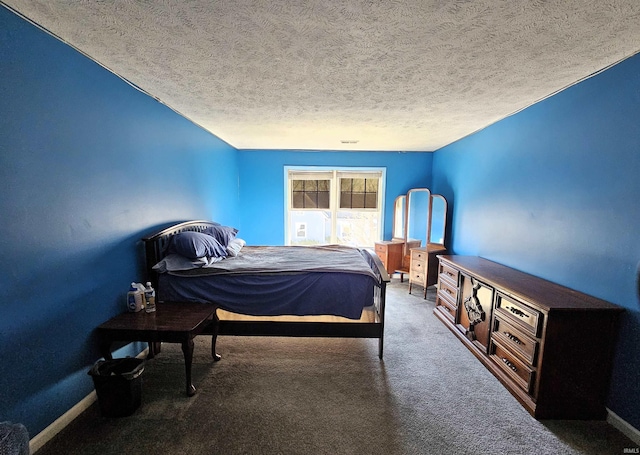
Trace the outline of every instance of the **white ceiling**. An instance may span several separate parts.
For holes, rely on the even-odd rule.
[[[122,0],[3,0],[7,5],[202,127],[239,149],[432,151],[488,125],[640,51],[640,0],[346,0],[301,0],[297,1],[241,0],[166,0],[144,1]]]

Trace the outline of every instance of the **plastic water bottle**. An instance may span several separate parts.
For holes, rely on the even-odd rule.
[[[144,306],[144,294],[140,290],[135,282],[132,282],[129,290],[127,294],[127,305],[128,311],[133,312],[137,312],[141,310]]]
[[[144,292],[145,300],[146,304],[145,307],[145,311],[148,313],[155,312],[156,310],[155,295],[155,291],[150,281],[146,283],[146,288]]]

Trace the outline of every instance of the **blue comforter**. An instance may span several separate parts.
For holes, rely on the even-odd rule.
[[[181,301],[213,303],[226,310],[237,313],[258,316],[293,315],[334,315],[354,319],[360,318],[363,308],[372,305],[374,288],[377,283],[376,277],[359,249],[334,245],[318,247],[243,247],[241,255],[204,266],[164,273],[159,276],[158,301]]]

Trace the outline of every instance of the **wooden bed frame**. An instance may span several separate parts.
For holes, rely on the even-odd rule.
[[[215,358],[220,359],[215,353],[216,335],[254,336],[324,337],[365,338],[377,338],[379,342],[378,357],[383,359],[386,286],[390,278],[381,261],[373,251],[365,249],[367,259],[377,279],[378,283],[374,289],[372,306],[375,312],[373,321],[355,321],[347,319],[336,323],[336,318],[328,318],[324,320],[322,316],[307,317],[302,318],[290,317],[285,321],[273,317],[242,319],[218,319],[217,314],[213,323],[207,327],[203,333],[212,335],[212,352]],[[166,228],[152,235],[142,239],[145,245],[147,281],[151,281],[157,289],[157,276],[152,267],[163,258],[171,236],[184,231],[192,231],[201,232],[215,223],[200,220],[183,222]],[[215,301],[210,302],[215,305]]]

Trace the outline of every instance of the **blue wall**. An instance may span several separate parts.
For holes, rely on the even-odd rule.
[[[142,246],[139,239],[157,226],[184,219],[216,219],[228,224],[238,223],[238,175],[236,150],[132,87],[73,50],[0,6],[0,219],[0,419],[25,423],[32,438],[94,389],[87,371],[99,357],[92,329],[124,309],[124,297],[131,281],[141,281]],[[130,346],[126,353],[135,355],[135,346]]]
[[[433,153],[383,152],[305,152],[261,150],[257,151],[239,151],[240,187],[241,215],[238,235],[250,244],[257,245],[284,245],[284,222],[285,218],[284,199],[285,178],[284,166],[324,166],[347,167],[386,167],[386,192],[384,221],[384,239],[390,239],[392,230],[393,204],[396,197],[407,192],[410,188],[429,187],[431,183],[431,169]]]
[[[413,187],[430,186],[450,203],[449,244],[458,254],[477,254],[617,303],[628,309],[623,320],[609,402],[610,409],[640,429],[640,386],[637,381],[640,364],[640,314],[635,288],[635,272],[640,256],[640,178],[640,57],[636,57],[478,133],[431,154],[410,153],[238,151],[134,89],[89,60],[0,7],[0,217],[0,418],[25,423],[33,437],[94,389],[86,372],[98,357],[92,328],[122,310],[129,281],[142,279],[140,237],[175,220],[205,218],[240,227],[241,236],[252,244],[282,244],[284,239],[284,166],[370,166],[387,168],[385,238],[391,237],[393,199]]]
[[[479,255],[615,303],[627,309],[622,321],[609,400],[610,410],[640,429],[640,310],[636,287],[636,270],[640,256],[640,54],[604,72],[483,130],[437,151],[433,160],[434,190],[448,197],[452,214],[452,248],[456,254]]]

